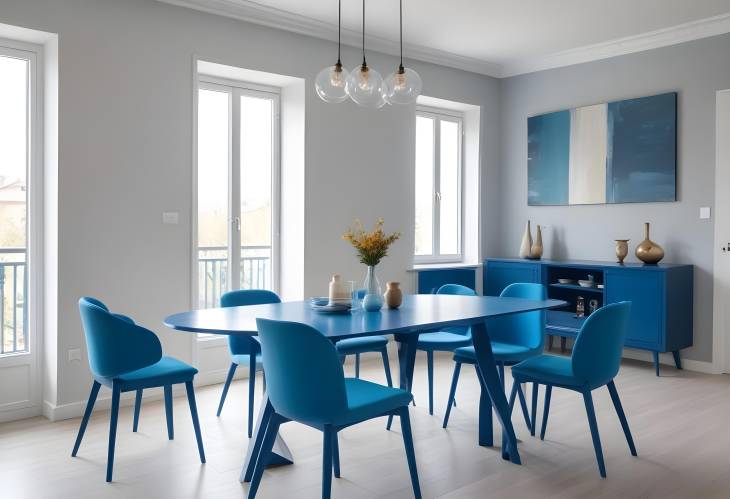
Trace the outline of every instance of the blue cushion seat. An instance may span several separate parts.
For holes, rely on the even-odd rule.
[[[378,351],[387,345],[388,339],[384,336],[371,336],[367,337],[353,338],[338,341],[335,345],[338,353],[342,355],[349,355],[374,351]]]
[[[197,369],[177,359],[168,356],[164,356],[157,362],[149,366],[120,375],[113,379],[120,381],[122,392],[144,388],[155,387],[182,383],[192,380],[198,372]],[[112,379],[97,377],[98,381],[106,386],[112,386]]]
[[[495,361],[504,363],[519,362],[535,355],[535,350],[523,345],[498,342],[491,342],[491,345]],[[476,357],[475,350],[473,346],[457,348],[454,352],[454,360],[457,362],[472,364],[476,364]]]
[[[445,331],[438,331],[419,335],[418,342],[418,349],[428,351],[451,351],[457,348],[471,345],[472,341],[470,336],[466,336],[462,334],[453,333]]]
[[[512,376],[521,381],[536,381],[542,384],[549,384],[561,386],[572,386],[577,387],[586,385],[586,380],[575,376],[572,366],[572,359],[568,357],[557,356],[553,355],[541,355],[523,361],[512,367]]]
[[[398,388],[392,388],[356,378],[345,378],[345,386],[347,397],[347,410],[342,420],[336,422],[336,424],[343,425],[366,420],[395,410],[409,404],[412,399],[411,393]]]

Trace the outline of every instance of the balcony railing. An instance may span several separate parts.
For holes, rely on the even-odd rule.
[[[198,308],[207,308],[219,306],[220,296],[228,290],[228,276],[227,247],[198,247],[198,254]],[[271,289],[271,246],[241,246],[241,275],[239,289]]]
[[[28,348],[28,313],[27,308],[28,282],[26,268],[26,250],[22,248],[0,248],[0,355],[26,352]]]

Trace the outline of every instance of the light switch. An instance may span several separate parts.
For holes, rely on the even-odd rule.
[[[700,210],[700,219],[710,219],[711,217],[711,208],[709,207],[701,207]]]
[[[79,349],[69,349],[68,352],[68,358],[69,362],[74,361],[80,361],[81,359],[81,350]]]
[[[179,220],[179,213],[177,212],[163,212],[162,217],[163,224],[167,224],[174,225],[178,224]]]

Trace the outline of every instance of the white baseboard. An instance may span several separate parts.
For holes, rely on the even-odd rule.
[[[37,406],[32,407],[18,409],[6,410],[0,412],[0,423],[2,423],[24,419],[40,416],[42,415],[41,407]]]

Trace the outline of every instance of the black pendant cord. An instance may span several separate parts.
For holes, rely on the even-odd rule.
[[[341,0],[338,0],[338,53],[337,66],[341,67],[342,66],[341,61]]]
[[[362,67],[365,68],[367,67],[366,59],[365,54],[365,0],[363,0],[362,3],[362,48],[363,58]]]
[[[400,0],[400,62],[399,71],[400,73],[404,72],[403,59],[403,0]]]

